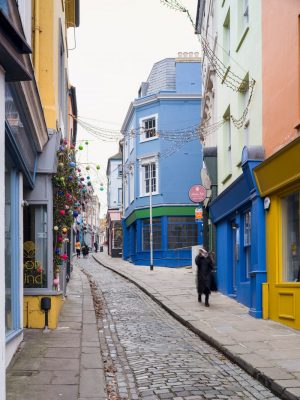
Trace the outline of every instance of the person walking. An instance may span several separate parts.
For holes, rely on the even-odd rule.
[[[81,245],[79,241],[78,240],[75,244],[75,248],[77,256],[77,258],[80,258]]]
[[[94,242],[95,253],[96,252],[97,254],[98,246],[98,242]]]
[[[205,306],[209,308],[209,296],[211,292],[211,276],[213,269],[213,262],[211,257],[209,257],[207,251],[203,248],[199,248],[199,254],[195,257],[195,262],[197,266],[197,281],[196,279],[197,286],[198,298],[198,302],[202,302],[202,294],[206,295],[205,296]]]

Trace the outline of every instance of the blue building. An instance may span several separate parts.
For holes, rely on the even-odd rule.
[[[266,264],[264,203],[259,194],[252,170],[263,160],[263,150],[261,146],[253,146],[248,148],[244,147],[242,155],[242,167],[243,173],[210,204],[210,214],[212,221],[216,226],[217,266],[218,291],[234,298],[239,302],[249,307],[249,314],[257,318],[262,318],[262,285],[266,280]]]
[[[198,135],[198,129],[200,122],[201,92],[201,60],[196,53],[180,53],[178,58],[168,58],[155,63],[147,81],[141,84],[137,98],[131,103],[122,127],[124,138],[123,161],[123,199],[124,213],[122,222],[123,228],[123,258],[137,265],[149,265],[150,259],[150,196],[152,200],[153,225],[153,245],[154,265],[173,267],[191,265],[191,247],[202,242],[200,227],[195,221],[195,204],[190,201],[188,193],[191,186],[200,183],[200,170],[202,166],[202,150]]]

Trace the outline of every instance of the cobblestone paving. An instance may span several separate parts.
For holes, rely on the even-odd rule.
[[[274,399],[278,398],[263,386],[213,348],[204,342],[173,318],[134,285],[123,278],[101,266],[90,258],[80,262],[96,285],[96,293],[102,306],[102,313],[99,319],[99,332],[102,352],[105,364],[106,377],[110,392],[122,399],[143,399],[147,400],[158,399],[190,400],[207,399]]]

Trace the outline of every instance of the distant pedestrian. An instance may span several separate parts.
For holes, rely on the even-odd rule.
[[[203,248],[199,248],[199,254],[195,257],[195,262],[197,266],[197,277],[196,284],[197,282],[198,301],[202,303],[202,294],[206,295],[205,296],[205,306],[209,308],[209,296],[211,292],[211,283],[213,267],[213,262],[211,257],[209,257],[207,251]]]
[[[97,254],[98,246],[98,242],[94,242],[95,253],[96,252]]]
[[[81,246],[80,242],[78,240],[75,244],[75,251],[76,249],[77,258],[80,258]]]
[[[87,245],[84,243],[82,247],[82,250],[83,258],[86,258],[87,257],[89,253],[89,249]]]

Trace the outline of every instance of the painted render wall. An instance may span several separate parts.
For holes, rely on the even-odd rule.
[[[108,188],[109,188],[108,197],[108,208],[117,208],[121,205],[118,201],[118,189],[123,187],[122,186],[122,177],[118,177],[118,165],[122,164],[122,159],[118,160],[110,160],[110,166],[108,178],[110,182]]]
[[[135,192],[134,196],[135,200],[125,211],[125,218],[136,208],[149,206],[149,196],[140,196],[140,186],[139,165],[135,160],[141,157],[161,153],[162,157],[159,161],[159,194],[153,196],[153,205],[164,204],[193,204],[188,197],[188,190],[193,184],[200,183],[200,176],[199,172],[202,164],[202,151],[199,139],[186,143],[180,152],[176,151],[174,154],[167,158],[163,156],[167,149],[174,146],[173,142],[163,140],[159,138],[149,141],[140,143],[140,138],[137,134],[134,139],[134,148],[128,157],[128,161],[134,163],[134,184]],[[138,127],[139,125],[139,120],[149,115],[158,114],[158,130],[166,130],[166,127],[171,130],[189,126],[194,126],[200,122],[200,99],[190,100],[173,100],[162,100],[140,108],[135,109],[135,116],[130,123]]]
[[[299,70],[300,56],[300,47],[299,43],[300,39],[300,6],[298,0],[293,0],[285,1],[283,8],[281,2],[272,0],[265,0],[262,2],[263,22],[263,136],[263,142],[266,152],[266,157],[270,156],[299,135],[295,128],[300,122],[300,74]],[[276,84],[276,90],[273,89]]]
[[[218,129],[218,191],[221,192],[227,187],[242,173],[241,164],[240,165],[242,150],[245,145],[262,145],[262,71],[261,62],[262,58],[261,39],[261,2],[257,1],[249,1],[249,29],[242,44],[238,50],[239,43],[245,32],[240,23],[242,1],[238,0],[225,0],[223,7],[220,2],[216,16],[217,20],[218,42],[216,49],[218,57],[224,61],[223,47],[224,35],[225,30],[223,25],[230,9],[230,53],[229,64],[233,72],[243,79],[248,72],[250,77],[254,78],[256,83],[249,112],[249,119],[250,123],[248,129],[236,129],[231,122],[231,144],[232,162],[231,171],[226,168],[227,144],[225,138],[225,127]],[[238,118],[242,115],[244,109],[242,95],[228,88],[217,78],[215,98],[217,99],[216,121],[222,120],[224,114],[229,105],[231,114]],[[248,140],[246,136],[247,130],[249,133]],[[226,182],[223,182],[227,176]]]

